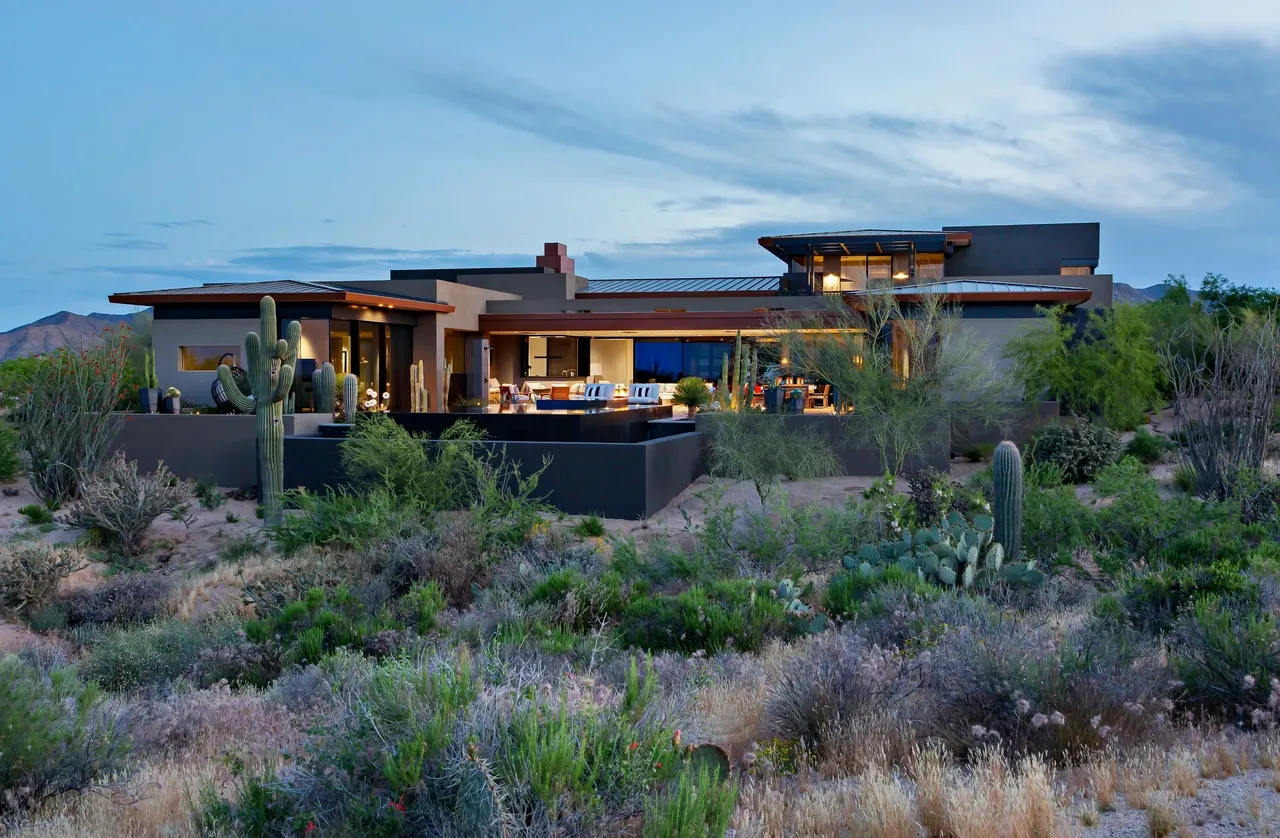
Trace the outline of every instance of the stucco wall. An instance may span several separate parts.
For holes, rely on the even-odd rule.
[[[958,230],[972,233],[971,245],[957,248],[945,261],[946,276],[988,277],[992,278],[1017,275],[1059,275],[1063,260],[1098,260],[1100,244],[1100,226],[1097,222],[1085,223],[1001,225],[944,227],[943,231]]]
[[[330,319],[305,318],[299,321],[302,328],[302,335],[299,346],[298,359],[314,359],[317,363],[317,367],[323,364],[329,360]]]
[[[211,387],[216,378],[216,372],[186,372],[180,370],[180,346],[237,346],[237,364],[247,368],[243,346],[244,338],[249,332],[258,330],[260,322],[256,319],[189,320],[157,319],[153,323],[153,338],[158,384],[162,390],[172,386],[181,390],[185,403],[209,405],[213,403]]]

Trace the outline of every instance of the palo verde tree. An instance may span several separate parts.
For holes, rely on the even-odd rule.
[[[282,495],[283,491],[283,415],[285,402],[292,390],[295,370],[285,359],[295,358],[301,335],[301,324],[296,320],[288,324],[285,338],[277,339],[278,333],[275,300],[265,295],[260,302],[260,332],[246,334],[245,345],[251,395],[243,395],[236,384],[227,365],[219,365],[218,376],[227,397],[239,411],[256,414],[259,467],[259,477],[264,520],[267,526],[279,526],[283,519]]]
[[[989,424],[1006,425],[1010,396],[1005,378],[987,356],[988,344],[974,330],[962,328],[958,309],[937,293],[922,293],[905,302],[888,286],[874,286],[859,294],[842,297],[824,309],[777,321],[772,329],[788,357],[791,370],[812,379],[829,382],[839,395],[841,408],[855,413],[860,420],[846,424],[849,433],[871,441],[880,449],[882,466],[887,473],[902,474],[907,458],[924,455],[937,443],[938,428],[954,420],[971,427]]]

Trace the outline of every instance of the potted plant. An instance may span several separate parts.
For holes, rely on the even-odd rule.
[[[688,415],[690,419],[694,418],[697,412],[711,401],[711,392],[705,381],[698,377],[686,377],[677,382],[673,395],[673,403],[688,407]]]
[[[160,395],[155,369],[154,350],[148,349],[143,352],[143,363],[142,386],[138,389],[139,413],[154,414],[158,412]]]
[[[787,403],[788,411],[792,413],[804,413],[805,393],[803,389],[799,388],[792,388],[787,393]]]
[[[181,410],[181,393],[177,388],[170,386],[165,392],[163,402],[163,412],[167,414],[180,414]]]

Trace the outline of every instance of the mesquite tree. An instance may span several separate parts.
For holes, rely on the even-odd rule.
[[[246,334],[245,345],[251,396],[241,394],[226,364],[218,367],[218,376],[229,399],[239,411],[256,414],[260,486],[264,521],[267,526],[279,526],[283,519],[282,495],[283,489],[283,415],[285,402],[293,389],[294,367],[284,361],[295,358],[301,335],[301,324],[295,320],[288,324],[285,338],[277,339],[278,333],[275,300],[265,295],[260,302],[260,332]]]

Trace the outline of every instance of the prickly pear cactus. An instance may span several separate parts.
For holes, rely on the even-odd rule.
[[[995,524],[994,539],[1004,545],[1008,556],[1015,560],[1020,554],[1023,511],[1023,464],[1020,452],[1014,442],[1004,441],[995,450],[992,463],[994,496],[993,508]]]
[[[333,364],[326,362],[312,373],[312,381],[317,412],[331,414],[335,412],[336,402],[336,373]]]
[[[282,494],[283,468],[283,405],[293,388],[294,368],[283,360],[295,357],[301,334],[301,324],[295,320],[288,324],[285,338],[277,339],[276,302],[269,296],[264,296],[260,303],[260,332],[246,335],[245,346],[251,395],[244,395],[234,381],[229,367],[220,364],[217,373],[227,397],[240,412],[256,414],[257,420],[259,475],[264,522],[269,526],[279,526],[283,517]]]

